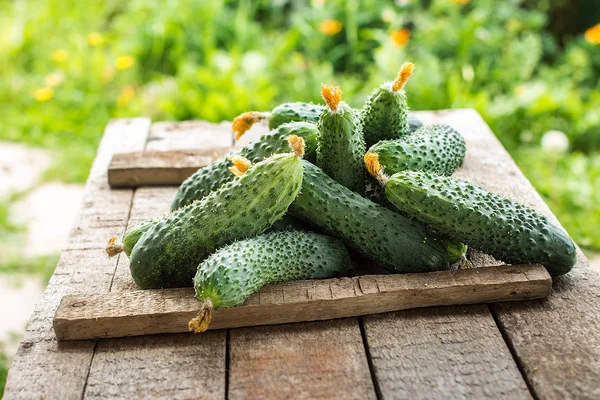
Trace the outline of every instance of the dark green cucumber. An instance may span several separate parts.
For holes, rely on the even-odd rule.
[[[449,178],[422,171],[405,171],[393,175],[388,179],[385,188],[388,199],[404,213],[420,221],[438,232],[463,242],[508,263],[539,263],[544,265],[551,275],[561,275],[570,271],[576,260],[576,248],[574,243],[562,229],[554,225],[548,218],[525,206],[512,200],[489,192],[466,181]]]
[[[448,125],[431,125],[420,128],[413,134],[398,139],[381,141],[369,148],[369,153],[375,153],[379,155],[379,162],[384,168],[385,173],[389,175],[406,170],[421,170],[433,172],[442,175],[452,175],[463,161],[466,153],[466,147],[464,139],[458,132]]]
[[[325,108],[324,106],[310,103],[298,102],[291,103],[284,103],[274,108],[270,114],[268,123],[269,129],[274,129],[285,123],[303,121],[313,123],[317,123],[322,112]]]
[[[303,161],[304,176],[301,192],[290,207],[289,213],[322,229],[327,233],[342,239],[346,245],[360,252],[366,256],[399,272],[422,272],[447,269],[458,260],[450,255],[454,253],[456,246],[451,248],[429,232],[425,227],[404,217],[361,196],[336,182],[311,163]]]
[[[339,87],[329,87],[322,84],[322,94],[329,107],[323,111],[317,124],[320,135],[316,155],[316,164],[328,175],[342,185],[360,194],[364,194],[364,177],[363,158],[365,151],[365,145],[359,120],[358,115],[351,107],[341,100],[341,92]]]
[[[290,135],[296,135],[302,137],[305,142],[305,157],[309,160],[313,158],[317,146],[318,132],[316,125],[304,122],[295,122],[282,125],[273,131],[261,136],[259,140],[250,144],[239,151],[230,153],[225,159],[219,160],[206,167],[200,169],[182,183],[171,205],[171,210],[175,210],[202,198],[235,178],[229,171],[231,164],[228,158],[235,154],[246,158],[254,163],[274,154],[287,151],[289,147],[285,138]]]
[[[401,68],[399,75],[394,82],[386,82],[378,88],[369,96],[361,113],[361,123],[363,127],[364,137],[367,147],[369,147],[382,140],[389,140],[399,138],[410,133],[407,102],[405,92],[403,88],[406,82],[412,73],[414,65],[410,63],[404,63]]]
[[[209,325],[211,309],[238,306],[265,285],[284,281],[327,278],[339,276],[351,267],[350,254],[339,240],[319,234],[295,231],[270,232],[253,238],[235,242],[218,250],[199,265],[194,280],[195,296],[205,307],[201,313],[202,316],[190,322],[190,328],[196,332],[204,331]]]
[[[253,166],[241,177],[232,181],[200,200],[177,210],[150,227],[141,237],[133,249],[130,260],[130,269],[135,282],[141,289],[190,286],[198,263],[218,248],[234,241],[262,233],[276,221],[282,217],[300,189],[302,178],[302,165],[298,156],[294,154],[277,154]]]

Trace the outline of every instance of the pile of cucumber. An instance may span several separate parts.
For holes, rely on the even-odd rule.
[[[568,235],[544,216],[523,205],[451,176],[465,159],[466,147],[463,137],[448,125],[425,126],[409,114],[404,87],[415,66],[406,62],[394,81],[385,83],[373,92],[362,109],[354,109],[344,102],[339,87],[321,86],[321,93],[326,105],[286,103],[268,112],[248,112],[235,119],[233,129],[238,138],[258,120],[268,120],[270,131],[251,144],[199,170],[182,184],[173,201],[170,215],[145,221],[126,232],[122,243],[111,240],[106,251],[112,256],[124,251],[130,258],[131,275],[141,289],[194,286],[196,298],[202,302],[202,311],[190,323],[190,329],[199,332],[207,329],[213,308],[237,306],[266,284],[283,281],[341,276],[354,267],[348,250],[357,252],[396,273],[423,272],[450,269],[464,262],[467,245],[510,263],[542,263],[553,276],[567,273],[575,263],[576,247]]]

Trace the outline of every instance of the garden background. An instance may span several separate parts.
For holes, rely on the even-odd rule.
[[[320,83],[340,84],[346,101],[359,108],[369,93],[382,82],[393,79],[403,61],[412,61],[418,66],[406,89],[410,107],[416,110],[470,107],[478,110],[578,244],[593,257],[600,247],[600,15],[598,0],[353,0],[263,0],[259,1],[191,0],[146,0],[87,2],[71,0],[0,1],[0,140],[46,149],[33,162],[47,156],[46,168],[33,182],[9,187],[0,196],[0,278],[27,274],[46,282],[56,263],[58,252],[29,256],[21,251],[31,226],[19,221],[14,210],[35,188],[50,182],[84,183],[104,127],[110,118],[145,115],[157,120],[203,119],[216,122],[230,119],[247,110],[268,110],[285,101],[320,101]],[[6,355],[0,350],[0,394],[11,354]],[[18,341],[19,330],[10,339]],[[65,225],[56,219],[51,224]]]

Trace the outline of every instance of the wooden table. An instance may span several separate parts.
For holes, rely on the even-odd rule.
[[[128,291],[135,288],[129,273],[127,258],[109,259],[102,253],[109,236],[121,236],[128,226],[167,211],[176,187],[151,187],[111,190],[107,183],[107,167],[114,152],[184,149],[190,147],[190,137],[194,137],[193,147],[230,142],[229,125],[194,122],[152,124],[145,118],[111,121],[106,130],[89,178],[80,214],[47,288],[36,307],[7,379],[5,399],[158,398],[173,399],[318,398],[490,398],[529,399],[600,398],[600,278],[580,251],[577,265],[569,275],[554,279],[553,293],[545,300],[485,305],[438,307],[327,321],[213,331],[198,335],[176,334],[85,341],[57,342],[52,326],[53,315],[63,294],[81,292],[98,293]],[[447,121],[466,136],[468,152],[464,166],[458,174],[495,192],[507,195],[555,218],[476,112],[468,110],[417,113],[427,123]]]

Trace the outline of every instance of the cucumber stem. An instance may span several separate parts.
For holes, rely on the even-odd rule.
[[[192,319],[188,322],[188,326],[189,330],[195,333],[200,333],[206,331],[211,321],[212,317],[213,304],[211,298],[207,298],[202,301],[201,307],[196,317]]]
[[[234,133],[235,140],[239,140],[244,134],[247,131],[257,122],[267,119],[271,116],[269,112],[260,112],[252,111],[241,114],[234,118],[232,125],[232,129]]]
[[[405,62],[402,66],[396,79],[392,85],[392,91],[396,92],[403,89],[406,83],[412,74],[415,68],[414,64],[409,62]]]
[[[322,83],[321,88],[321,94],[323,98],[329,107],[332,112],[336,113],[342,98],[342,92],[339,86],[328,86]]]
[[[105,247],[105,251],[109,257],[113,257],[124,251],[124,246],[120,243],[116,243],[117,237],[114,236],[109,239],[106,249]]]
[[[383,171],[383,168],[379,162],[379,154],[371,152],[367,152],[364,157],[364,161],[368,171],[374,177],[375,177],[384,187],[388,180],[388,178]]]
[[[291,149],[293,154],[298,157],[302,157],[304,156],[305,148],[305,142],[303,138],[299,136],[295,135],[291,135],[286,137],[286,139]]]
[[[246,172],[252,165],[249,160],[241,156],[237,155],[234,155],[228,158],[233,163],[233,167],[228,168],[234,175],[239,176],[243,176]]]

